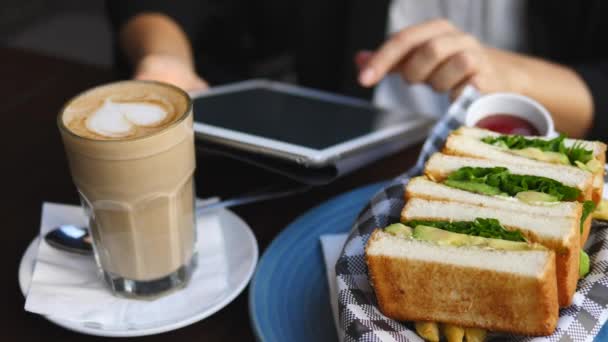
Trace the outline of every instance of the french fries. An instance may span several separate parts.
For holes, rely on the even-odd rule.
[[[462,342],[464,337],[465,332],[464,328],[457,326],[449,324],[442,324],[442,331],[444,335],[445,335],[448,342]]]
[[[487,334],[487,330],[476,328],[465,328],[449,324],[442,324],[441,329],[442,335],[445,336],[448,342],[483,342]],[[417,334],[426,341],[436,342],[440,342],[440,331],[438,323],[434,322],[415,322],[415,327]]]
[[[437,323],[433,322],[415,322],[416,331],[424,340],[434,342],[439,342],[440,339],[439,334],[439,329]]]
[[[483,329],[475,328],[465,328],[465,337],[467,342],[482,342],[484,341],[487,334],[487,331]]]

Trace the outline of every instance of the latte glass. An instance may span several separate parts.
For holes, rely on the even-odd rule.
[[[115,294],[133,297],[158,295],[186,285],[196,265],[196,247],[195,197],[193,175],[195,168],[194,137],[192,125],[192,103],[187,93],[170,85],[156,82],[124,81],[97,87],[80,94],[66,104],[58,117],[58,124],[66,151],[73,180],[80,194],[82,205],[89,219],[89,227],[93,242],[96,261],[105,280]]]

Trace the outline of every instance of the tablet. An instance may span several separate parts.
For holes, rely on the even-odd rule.
[[[192,94],[194,110],[194,128],[197,139],[206,140],[243,150],[283,159],[310,167],[318,167],[334,163],[347,156],[372,150],[379,153],[378,145],[384,144],[391,147],[384,150],[385,154],[422,140],[430,127],[430,119],[415,115],[384,110],[362,100],[296,86],[265,80],[252,80],[224,86],[215,87],[208,91]]]

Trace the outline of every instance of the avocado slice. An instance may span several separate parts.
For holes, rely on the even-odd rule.
[[[534,191],[521,191],[515,195],[516,198],[524,202],[531,204],[538,202],[558,202],[558,199],[554,196],[545,193]]]
[[[412,228],[409,227],[401,223],[394,223],[384,228],[384,231],[390,234],[400,237],[411,237],[412,235]]]
[[[500,189],[488,185],[483,183],[479,183],[466,181],[452,180],[448,179],[443,183],[446,185],[455,188],[471,192],[478,193],[486,195],[501,195],[503,194]]]
[[[589,172],[594,173],[601,171],[602,167],[601,163],[596,159],[591,159],[591,160],[586,163],[586,164],[579,161],[575,161],[575,165],[581,169]]]
[[[588,254],[582,250],[580,251],[579,272],[579,277],[582,278],[588,274],[590,270],[590,259]]]
[[[608,221],[608,201],[603,199],[602,199],[596,208],[591,214],[594,219],[605,220],[603,221]]]
[[[452,245],[457,246],[468,245],[472,237],[468,235],[464,234],[455,233],[444,230],[437,228],[421,225],[419,225],[414,228],[413,233],[413,238],[420,240],[437,242],[438,244],[445,245]]]
[[[436,242],[441,245],[464,246],[472,246],[485,247],[503,250],[525,250],[534,249],[528,243],[481,237],[451,232],[437,228],[421,225],[414,228],[412,237],[419,240]]]
[[[538,148],[532,147],[522,149],[518,150],[509,150],[510,153],[525,157],[536,160],[552,163],[559,164],[570,165],[570,160],[569,162],[568,156],[562,153],[549,151],[544,151]]]
[[[602,170],[603,170],[604,166],[599,160],[595,159],[592,159],[586,163],[586,166],[590,172],[594,173],[599,172]]]

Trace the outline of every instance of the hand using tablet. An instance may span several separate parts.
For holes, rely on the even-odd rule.
[[[453,97],[457,96],[466,84],[473,84],[482,92],[507,91],[518,91],[523,82],[520,73],[509,60],[508,53],[484,46],[473,36],[459,30],[447,20],[439,19],[408,27],[396,33],[390,38],[375,52],[362,51],[357,54],[356,61],[361,69],[359,77],[360,83],[365,86],[373,86],[389,72],[398,72],[408,83],[427,83],[439,92],[449,92]]]
[[[137,66],[134,76],[135,79],[142,80],[151,80],[169,83],[177,86],[187,91],[200,90],[204,90],[208,89],[208,84],[196,74],[192,67],[179,58],[169,55],[155,54],[157,55],[149,55],[141,59]]]
[[[439,92],[446,92],[455,98],[466,84],[473,84],[483,93],[502,91],[519,93],[535,99],[546,107],[555,119],[557,129],[576,137],[584,135],[594,124],[594,100],[590,88],[600,91],[604,85],[602,79],[594,76],[600,74],[605,61],[591,52],[583,53],[580,61],[567,64],[560,64],[539,58],[489,47],[444,19],[437,19],[406,27],[384,42],[377,51],[359,53],[355,59],[361,69],[359,77],[361,84],[368,87],[375,85],[389,72],[397,72],[410,83],[427,83]],[[203,38],[194,33],[201,24],[199,18],[204,18],[205,11],[202,2],[183,2],[181,10],[183,21],[177,19],[169,8],[177,5],[172,2],[163,10],[152,4],[149,10],[129,10],[135,4],[127,1],[122,11],[116,15],[115,22],[120,45],[128,59],[137,71],[136,78],[157,80],[172,83],[191,91],[207,85],[195,72],[195,53],[204,59],[207,53],[202,46],[193,46],[191,40],[195,42]],[[329,86],[340,73],[324,69],[302,68],[311,75],[301,75]],[[557,46],[561,46],[559,32],[553,32]],[[218,45],[218,54],[230,53]],[[347,52],[336,49],[337,56]],[[302,61],[314,57],[302,55]],[[327,78],[318,76],[327,72]],[[129,19],[123,22],[121,16]]]

